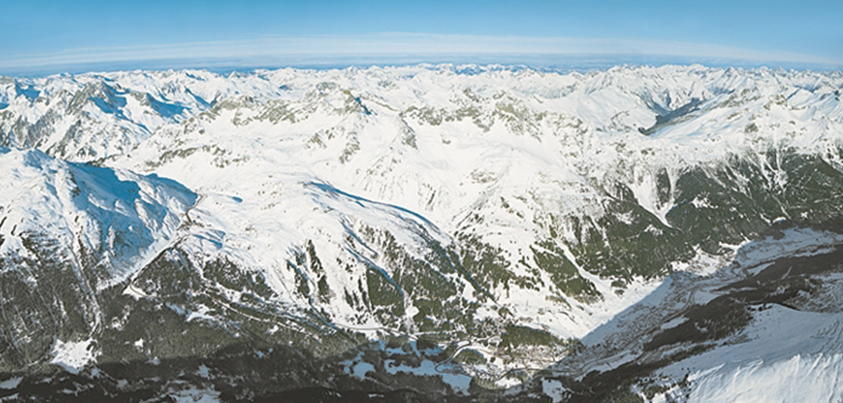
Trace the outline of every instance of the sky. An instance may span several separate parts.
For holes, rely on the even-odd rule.
[[[0,74],[19,74],[117,68],[247,67],[418,62],[485,62],[550,64],[594,58],[611,62],[632,60],[714,64],[758,65],[836,69],[843,67],[843,0],[762,1],[604,0],[576,1],[519,0],[413,1],[386,0],[306,1],[196,1],[3,0],[0,25]]]

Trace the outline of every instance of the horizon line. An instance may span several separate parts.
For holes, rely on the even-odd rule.
[[[75,48],[53,53],[17,55],[0,62],[0,74],[41,75],[48,72],[56,74],[69,70],[93,70],[110,66],[153,65],[159,68],[211,68],[223,66],[234,69],[266,66],[341,65],[369,64],[467,62],[493,63],[496,59],[505,64],[522,59],[553,64],[564,58],[584,60],[589,59],[640,60],[658,60],[662,63],[674,60],[683,63],[747,66],[778,65],[772,67],[799,66],[803,69],[817,68],[827,70],[843,68],[843,60],[777,50],[758,50],[722,45],[681,42],[594,38],[500,36],[401,33],[342,36],[337,35],[271,36],[240,40],[178,43],[98,48]]]

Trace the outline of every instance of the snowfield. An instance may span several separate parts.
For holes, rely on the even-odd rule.
[[[640,360],[644,341],[626,339],[625,333],[651,335],[685,328],[692,322],[680,313],[716,301],[725,284],[758,275],[781,259],[834,254],[842,240],[833,225],[843,202],[843,73],[696,66],[616,67],[603,71],[564,74],[500,66],[422,65],[321,70],[280,69],[221,75],[203,71],[144,71],[63,75],[32,79],[0,78],[0,272],[36,290],[48,269],[67,274],[75,303],[48,300],[50,320],[9,320],[9,345],[26,345],[46,331],[50,342],[21,353],[21,362],[37,362],[50,345],[50,361],[76,373],[97,363],[100,333],[127,326],[130,309],[105,311],[103,294],[169,311],[189,325],[222,328],[236,339],[246,334],[232,318],[260,324],[261,337],[283,337],[284,332],[307,333],[318,345],[346,330],[372,341],[398,335],[458,346],[450,358],[469,348],[485,363],[461,364],[467,373],[483,373],[491,384],[511,386],[511,372],[535,373],[553,362],[551,374],[582,380],[590,371],[607,372]],[[834,305],[834,293],[826,291],[821,302],[815,294],[802,295],[807,312],[777,305],[752,314],[752,321],[725,343],[664,366],[653,376],[672,386],[654,398],[702,401],[839,401],[839,310],[821,311],[815,305]],[[419,367],[386,364],[388,374],[439,375],[458,393],[469,393],[469,375],[437,372],[438,364],[425,359]],[[556,402],[577,391],[550,377],[539,388]],[[176,400],[215,401],[218,395],[200,388],[182,390]],[[345,372],[361,381],[377,371],[373,364],[361,361]],[[149,335],[133,335],[137,355],[156,347]],[[589,352],[563,362],[575,349],[574,338]],[[837,278],[833,270],[824,277],[833,288]],[[172,291],[172,283],[196,287]],[[519,330],[526,340],[510,341]]]

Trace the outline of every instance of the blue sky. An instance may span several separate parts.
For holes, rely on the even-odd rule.
[[[514,1],[379,1],[118,1],[27,1],[4,1],[0,19],[0,73],[19,73],[73,69],[139,66],[177,67],[288,65],[319,63],[419,61],[485,61],[551,60],[598,55],[608,58],[734,64],[843,67],[843,1],[816,0],[788,1],[621,1],[617,0],[565,1],[526,0]]]

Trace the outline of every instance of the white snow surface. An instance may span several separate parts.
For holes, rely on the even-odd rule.
[[[23,246],[23,237],[38,235],[54,237],[65,249],[54,258],[67,261],[78,271],[82,253],[104,250],[100,264],[106,268],[107,277],[99,280],[95,287],[102,289],[123,280],[144,266],[165,247],[176,241],[178,228],[195,197],[193,193],[173,181],[152,176],[145,177],[125,170],[96,167],[54,159],[37,150],[14,150],[0,147],[0,174],[4,179],[0,184],[0,213],[3,217],[0,233],[4,241],[0,247],[0,259],[32,258],[32,251]]]
[[[542,380],[542,392],[549,397],[550,397],[552,402],[555,403],[561,402],[565,396],[565,392],[567,389],[563,386],[561,382],[556,380]]]
[[[323,262],[349,269],[332,270],[325,281],[337,296],[354,291],[369,266],[381,267],[384,259],[357,237],[368,228],[384,229],[412,256],[422,259],[428,240],[450,247],[458,236],[472,236],[504,252],[514,273],[527,275],[535,264],[530,247],[540,240],[556,237],[571,240],[575,235],[567,216],[599,218],[604,213],[605,185],[621,181],[630,188],[641,205],[663,221],[674,202],[659,203],[655,175],[664,169],[673,182],[686,168],[716,164],[734,154],[762,160],[770,149],[789,149],[826,155],[838,169],[843,163],[836,158],[843,131],[843,107],[839,101],[843,73],[706,68],[701,66],[619,67],[600,72],[561,74],[495,66],[470,66],[474,74],[459,73],[467,66],[421,66],[334,70],[285,69],[220,75],[202,71],[120,72],[0,80],[0,97],[6,105],[0,129],[8,133],[14,120],[53,122],[35,147],[51,155],[77,162],[97,161],[113,170],[105,171],[52,159],[40,151],[0,151],[0,167],[11,180],[0,183],[0,205],[8,221],[0,226],[0,256],[28,253],[11,229],[47,227],[69,245],[109,246],[111,277],[96,285],[101,288],[129,277],[165,247],[178,242],[198,263],[224,258],[263,276],[285,308],[319,306],[339,325],[376,334],[383,326],[374,316],[359,312],[339,296],[326,305],[311,301],[295,293],[296,275],[287,265],[310,239]],[[634,280],[620,296],[610,282],[578,268],[582,276],[593,282],[604,299],[591,305],[567,298],[568,306],[545,297],[558,294],[547,277],[538,289],[494,288],[495,303],[481,307],[477,316],[494,315],[502,305],[516,317],[563,337],[583,337],[659,287],[660,280]],[[689,113],[641,134],[656,123],[656,116],[696,103]],[[700,274],[713,272],[720,262],[702,255],[689,268]],[[85,181],[90,193],[74,197],[72,179]],[[786,185],[786,176],[773,170],[765,174]],[[117,239],[131,239],[127,248],[114,247]],[[135,298],[145,297],[136,288],[124,291]],[[77,133],[72,142],[63,140],[72,128]],[[478,291],[465,281],[465,296]],[[76,102],[69,94],[88,88]],[[312,288],[318,274],[306,272]],[[189,313],[191,318],[206,318],[202,311]],[[552,236],[551,226],[563,228]]]
[[[834,403],[843,400],[843,386],[839,377],[843,372],[843,354],[796,356],[784,360],[770,363],[759,360],[740,367],[727,370],[720,368],[690,377],[696,384],[686,401],[690,403],[722,402],[727,403],[775,403],[798,402]]]
[[[684,379],[688,380],[685,387],[676,386],[655,398],[654,402],[674,401],[679,402],[838,402],[841,398],[843,366],[843,318],[843,301],[840,296],[842,273],[832,272],[823,274],[823,291],[811,296],[809,305],[799,310],[776,304],[770,304],[751,312],[752,319],[747,327],[705,352],[680,360],[658,370],[652,375],[656,379],[667,379],[669,384],[677,384]],[[835,246],[843,245],[843,235],[808,229],[789,229],[783,231],[781,239],[766,238],[745,244],[737,252],[733,262],[701,278],[689,273],[674,273],[658,289],[585,337],[582,342],[591,347],[614,353],[596,359],[586,357],[572,365],[555,367],[559,373],[581,376],[595,370],[601,371],[610,370],[641,356],[638,336],[657,326],[663,329],[677,326],[687,319],[673,314],[692,303],[703,304],[723,293],[721,287],[762,269],[781,258],[829,253]]]
[[[739,342],[726,344],[704,353],[678,362],[662,369],[660,373],[680,380],[687,373],[692,386],[688,402],[787,402],[800,401],[823,402],[839,402],[843,396],[843,385],[840,378],[843,370],[843,313],[831,313],[799,311],[778,305],[773,305],[763,311],[754,313],[751,325],[735,337]]]
[[[550,236],[546,227],[567,215],[599,217],[603,213],[601,188],[592,183],[626,182],[642,205],[662,219],[673,204],[657,205],[655,174],[665,168],[673,180],[687,167],[721,160],[730,154],[762,155],[770,147],[792,146],[807,151],[822,151],[838,142],[843,111],[831,95],[843,80],[838,74],[704,68],[700,67],[614,68],[604,72],[570,75],[479,67],[479,75],[459,74],[452,65],[337,70],[277,70],[227,76],[174,72],[156,79],[159,87],[169,85],[202,98],[219,100],[214,107],[187,109],[185,121],[161,126],[132,151],[107,162],[111,165],[176,179],[201,195],[193,218],[206,229],[190,241],[206,256],[223,255],[265,274],[270,284],[286,301],[305,303],[291,291],[295,273],[282,268],[309,238],[324,261],[375,261],[375,256],[351,256],[343,240],[365,226],[386,229],[411,250],[422,233],[447,245],[455,234],[473,236],[503,251],[509,262],[532,261],[531,244]],[[550,290],[492,290],[501,305],[509,307],[518,316],[534,318],[558,335],[581,337],[654,289],[659,282],[635,282],[619,297],[609,283],[580,269],[582,275],[595,283],[604,300],[592,305],[568,299],[574,310],[544,299]],[[679,120],[646,137],[637,130],[651,126],[658,111],[676,109],[696,99],[701,102],[692,119]],[[341,325],[378,327],[372,318],[363,318],[341,300],[326,307]],[[156,74],[114,73],[106,76],[127,88],[155,81]],[[353,290],[360,271],[328,277],[331,290]],[[529,267],[513,265],[515,274],[528,274]],[[801,93],[782,104],[780,94]],[[559,235],[572,240],[572,230]]]
[[[375,368],[372,364],[365,362],[361,361],[354,365],[354,366],[351,370],[351,374],[360,379],[364,379],[366,375],[370,372],[375,372]]]
[[[95,361],[96,353],[93,339],[86,339],[88,340],[65,342],[57,339],[53,346],[52,351],[53,359],[49,362],[59,365],[69,372],[77,374],[88,364]]]
[[[8,379],[1,382],[0,383],[0,389],[5,389],[7,390],[14,389],[20,384],[23,379],[22,377],[13,377]]]

